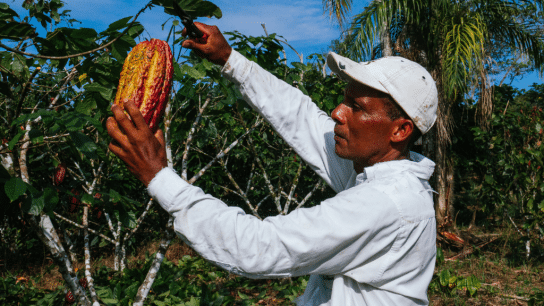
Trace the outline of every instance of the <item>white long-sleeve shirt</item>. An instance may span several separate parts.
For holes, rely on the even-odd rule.
[[[297,89],[280,80],[234,50],[223,70],[224,76],[237,84],[246,101],[270,123],[282,137],[338,194],[314,207],[298,209],[285,216],[269,217],[262,221],[205,193],[199,188],[188,184],[169,168],[162,169],[148,186],[149,193],[175,218],[174,229],[183,240],[206,259],[231,272],[253,278],[266,278],[311,275],[305,293],[297,301],[298,305],[328,305],[339,306],[362,305],[429,305],[426,292],[433,274],[436,250],[436,225],[431,188],[428,181],[434,169],[434,163],[423,156],[412,152],[409,160],[388,161],[365,168],[364,173],[356,174],[352,162],[338,157],[334,152],[334,121]]]

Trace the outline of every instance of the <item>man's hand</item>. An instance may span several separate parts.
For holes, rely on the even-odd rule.
[[[232,49],[220,31],[217,26],[211,26],[198,22],[194,22],[195,26],[204,33],[208,35],[206,43],[200,43],[198,39],[187,39],[182,43],[182,47],[191,49],[199,56],[207,59],[211,62],[222,66],[226,63],[231,53]],[[183,28],[182,35],[187,37],[187,30]]]
[[[106,124],[108,133],[113,139],[109,146],[110,150],[125,162],[129,170],[147,187],[150,182],[161,169],[167,166],[167,162],[164,137],[163,133],[160,129],[153,135],[140,112],[133,102],[125,102],[124,107],[132,119],[132,121],[128,118],[120,107],[114,104],[112,107],[114,117],[109,117]]]

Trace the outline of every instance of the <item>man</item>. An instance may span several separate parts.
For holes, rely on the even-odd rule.
[[[150,194],[175,218],[174,227],[178,235],[190,246],[211,262],[231,272],[253,278],[263,278],[311,275],[305,293],[297,301],[299,305],[428,305],[426,291],[434,270],[436,229],[431,189],[428,180],[434,169],[434,163],[423,156],[409,151],[409,146],[420,134],[428,132],[436,118],[437,92],[433,79],[424,68],[406,59],[394,57],[363,63],[357,63],[333,53],[329,54],[327,63],[331,70],[348,81],[344,100],[329,117],[297,89],[276,78],[232,49],[217,28],[197,23],[198,27],[209,36],[205,45],[188,38],[182,45],[217,64],[223,65],[223,75],[238,86],[246,101],[269,122],[282,137],[338,194],[314,207],[295,210],[288,215],[268,218],[262,221],[244,213],[240,208],[230,207],[183,180],[167,166],[162,132],[152,135],[133,104],[127,104],[126,108],[134,123],[129,120],[117,106],[112,107],[115,118],[108,118],[108,131],[115,141],[110,144],[111,150],[127,163],[128,168],[147,186]],[[121,134],[118,124],[127,135]]]

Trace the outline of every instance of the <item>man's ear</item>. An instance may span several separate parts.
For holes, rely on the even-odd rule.
[[[398,143],[410,140],[410,136],[411,136],[414,130],[414,124],[412,120],[403,118],[400,118],[394,121],[394,123],[393,132],[391,136],[391,141],[395,143]]]

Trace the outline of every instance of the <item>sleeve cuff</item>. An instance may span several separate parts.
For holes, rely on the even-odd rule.
[[[177,174],[172,168],[167,167],[159,171],[151,181],[148,186],[147,189],[152,198],[156,200],[161,206],[161,207],[168,212],[175,196],[179,193],[178,191],[190,185]]]
[[[248,76],[251,69],[251,62],[247,59],[240,53],[233,49],[226,64],[223,67],[221,71],[224,77],[238,86],[242,84]]]

